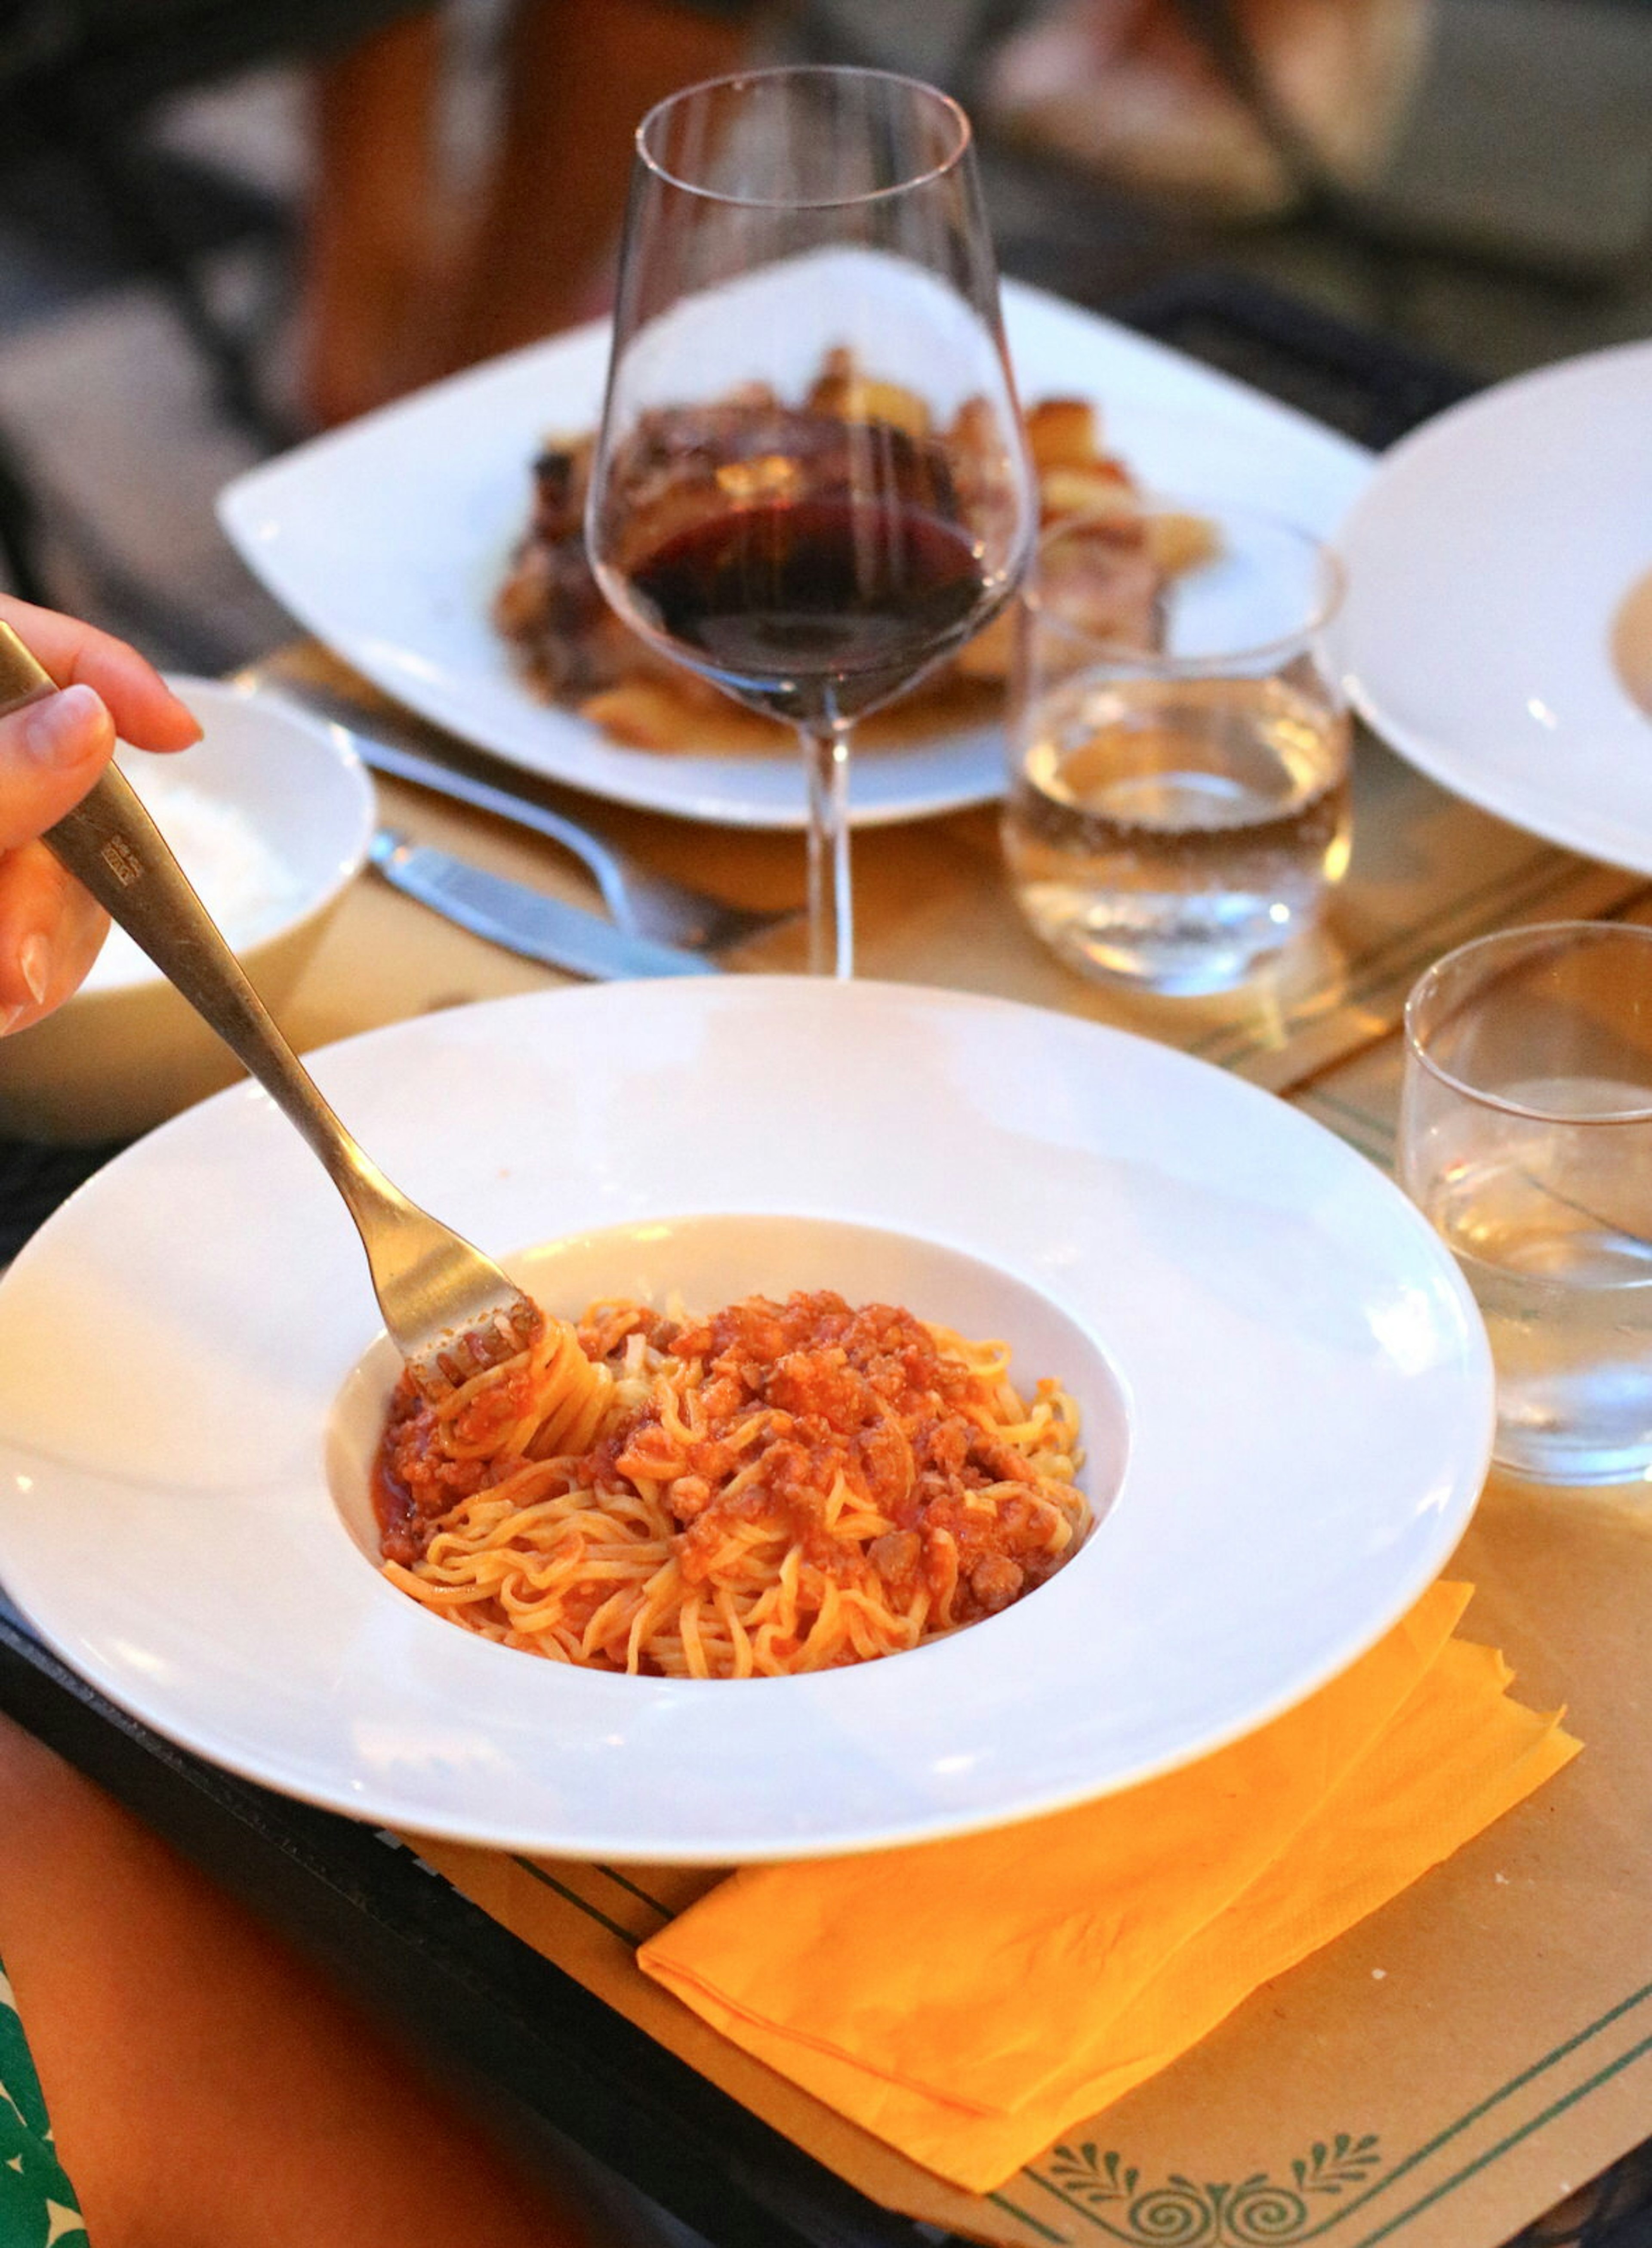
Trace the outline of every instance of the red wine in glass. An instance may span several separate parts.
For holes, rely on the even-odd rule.
[[[631,565],[631,600],[660,636],[694,654],[704,670],[783,715],[813,719],[831,709],[851,719],[905,687],[918,671],[973,630],[984,606],[983,572],[975,544],[964,528],[911,506],[862,504],[839,498],[761,504],[710,517],[676,533]]]

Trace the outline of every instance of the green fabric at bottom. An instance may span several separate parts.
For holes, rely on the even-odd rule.
[[[0,1963],[0,2248],[52,2248],[52,2244],[66,2240],[85,2248],[86,2234],[72,2189],[55,2152],[44,2103],[10,1984]]]

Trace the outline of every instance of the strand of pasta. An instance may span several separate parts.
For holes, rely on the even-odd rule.
[[[599,1307],[620,1330],[618,1366],[589,1358],[568,1323],[551,1319],[528,1352],[464,1383],[437,1409],[433,1441],[450,1459],[497,1462],[501,1474],[445,1515],[416,1564],[385,1563],[386,1575],[424,1605],[494,1641],[570,1662],[701,1678],[781,1675],[894,1653],[954,1627],[962,1575],[958,1541],[942,1526],[929,1532],[930,1574],[898,1605],[864,1550],[896,1525],[839,1470],[824,1497],[819,1527],[832,1564],[805,1563],[792,1522],[760,1512],[719,1519],[688,1542],[669,1501],[675,1487],[710,1489],[686,1471],[708,1426],[699,1360],[651,1362],[643,1333],[625,1329],[626,1305]],[[987,1518],[1014,1507],[1028,1547],[1058,1559],[1088,1527],[1088,1507],[1075,1481],[1079,1460],[1076,1404],[1048,1378],[1024,1402],[1007,1380],[1008,1348],[931,1327],[936,1346],[970,1373],[970,1390],[954,1407],[966,1421],[1024,1461],[1026,1474],[959,1493],[966,1512]],[[774,1412],[760,1401],[718,1439],[736,1463],[717,1493],[724,1509],[757,1491]],[[568,1485],[606,1426],[630,1424],[615,1479]],[[910,1436],[892,1407],[882,1407],[879,1425],[900,1439],[910,1491],[917,1471]]]

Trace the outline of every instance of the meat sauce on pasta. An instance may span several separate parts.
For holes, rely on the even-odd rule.
[[[725,1678],[821,1669],[898,1652],[998,1612],[1046,1580],[1074,1552],[1089,1527],[1074,1400],[1048,1378],[1024,1399],[1009,1382],[1006,1346],[967,1341],[902,1309],[818,1292],[744,1299],[703,1317],[668,1317],[629,1299],[594,1303],[576,1327],[550,1318],[529,1347],[431,1403],[405,1377],[393,1395],[375,1473],[386,1574],[421,1603],[491,1640],[562,1661],[643,1675]]]

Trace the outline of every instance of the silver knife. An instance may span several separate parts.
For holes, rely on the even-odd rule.
[[[576,975],[598,980],[721,973],[715,961],[623,929],[600,916],[440,849],[418,844],[390,829],[378,831],[370,854],[377,870],[391,885],[474,934],[515,953]]]

